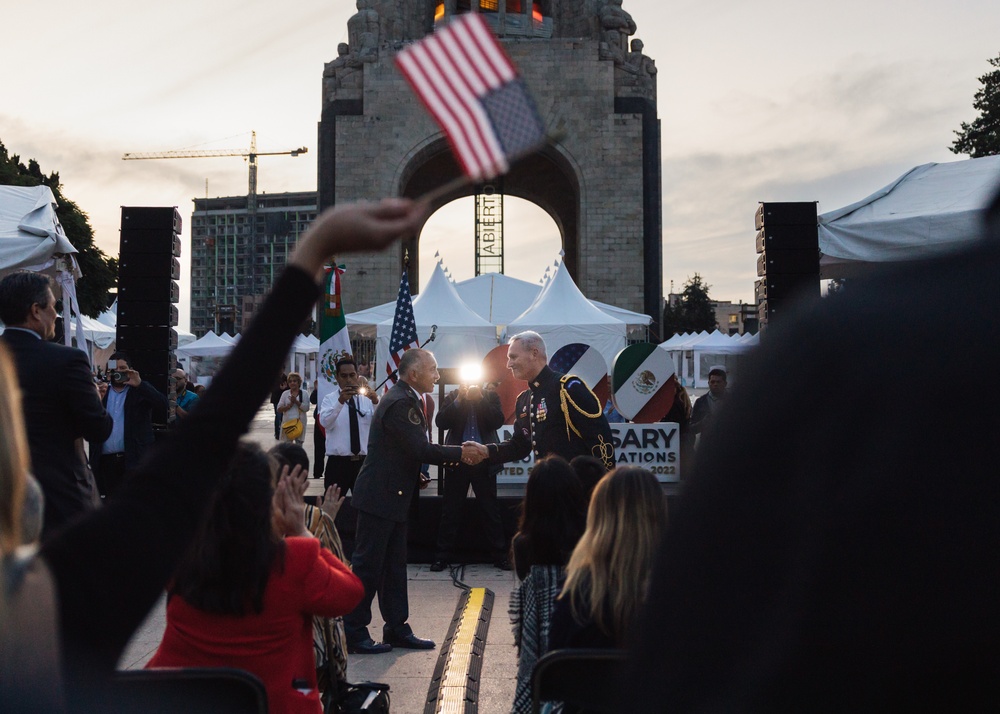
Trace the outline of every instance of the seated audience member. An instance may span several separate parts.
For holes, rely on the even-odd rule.
[[[326,621],[330,621],[329,639],[333,640],[333,668],[337,682],[346,682],[347,650],[342,618],[315,617],[313,639],[317,677],[320,693],[325,691],[329,681],[328,671]],[[305,524],[308,530],[319,539],[321,546],[332,553],[342,562],[349,565],[335,522],[337,514],[344,502],[339,486],[332,484],[321,499],[319,506],[305,505]],[[305,472],[309,472],[309,459],[304,447],[290,442],[280,442],[267,451],[281,466],[292,468],[299,466]]]
[[[1000,568],[996,567],[1000,532],[1000,480],[997,476],[996,441],[1000,428],[997,380],[975,378],[967,389],[956,380],[973,366],[1000,364],[1000,333],[993,329],[1000,265],[1000,198],[987,209],[985,238],[938,257],[875,269],[868,276],[852,278],[844,293],[800,305],[772,327],[741,373],[740,384],[706,438],[656,560],[639,640],[621,696],[623,712],[972,711],[997,708],[1000,697]]]
[[[561,457],[551,456],[538,461],[531,472],[526,487],[518,533],[514,536],[512,547],[515,570],[521,581],[511,595],[509,609],[518,657],[517,682],[512,712],[529,712],[531,704],[531,677],[536,662],[549,648],[548,641],[552,607],[563,583],[565,566],[584,529],[585,519],[585,504],[582,486],[571,466]]]
[[[304,499],[308,470],[284,467],[276,489],[272,485],[278,465],[254,444],[242,443],[222,480],[210,513],[184,561],[178,569],[168,595],[166,627],[161,645],[146,667],[227,666],[245,670],[259,677],[267,690],[270,712],[318,712],[320,705],[313,649],[313,616],[336,617],[352,610],[364,592],[360,581],[343,563],[322,547],[305,526]]]
[[[200,402],[197,408],[160,442],[155,444],[115,500],[66,526],[35,551],[23,549],[21,518],[29,459],[18,381],[8,351],[0,346],[0,559],[4,585],[0,590],[0,700],[4,714],[32,712],[100,711],[107,702],[107,682],[128,641],[160,596],[203,521],[207,506],[236,448],[238,439],[254,418],[293,341],[297,329],[318,300],[324,264],[331,254],[377,250],[405,235],[412,235],[423,219],[425,207],[406,200],[394,199],[372,204],[343,204],[324,212],[305,233],[255,319]]]
[[[584,492],[584,502],[589,503],[594,489],[598,483],[606,474],[607,470],[603,461],[595,457],[583,455],[575,456],[571,461],[570,464],[579,479]]]
[[[603,477],[594,490],[588,511],[586,528],[567,565],[566,581],[554,607],[549,639],[549,649],[576,648],[619,648],[624,646],[634,621],[646,597],[649,577],[667,520],[666,504],[661,486],[650,471],[634,466],[625,466],[614,470]]]
[[[543,459],[536,463],[527,481],[518,530],[512,540],[512,557],[518,578],[525,579],[533,565],[564,567],[584,530],[587,506],[580,480],[570,465],[562,457],[552,456]]]

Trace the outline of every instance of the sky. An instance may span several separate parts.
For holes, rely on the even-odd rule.
[[[841,0],[837,3],[781,0],[623,0],[649,55],[656,61],[662,141],[664,293],[700,273],[715,299],[752,302],[755,265],[753,214],[759,201],[818,201],[820,214],[862,199],[916,165],[964,159],[947,151],[961,122],[976,118],[971,101],[991,58],[1000,54],[1000,3],[990,0],[945,3],[938,0]],[[335,58],[337,44],[347,40],[346,21],[356,11],[352,0],[296,0],[286,3],[222,0],[175,0],[167,5],[116,0],[52,0],[46,3],[4,3],[1,9],[6,65],[0,72],[0,137],[10,153],[37,160],[45,172],[59,171],[66,195],[89,214],[99,247],[116,256],[121,205],[177,205],[185,218],[181,326],[188,326],[188,225],[194,197],[245,194],[248,168],[241,157],[121,162],[123,153],[197,149],[246,149],[255,129],[259,151],[284,151],[307,145],[307,155],[263,157],[259,160],[259,192],[315,190],[317,137],[323,64]],[[507,274],[535,282],[559,255],[558,232],[545,213],[533,205],[508,198],[506,230]],[[421,240],[421,260],[440,253],[455,280],[473,276],[472,199],[449,205],[430,218]]]

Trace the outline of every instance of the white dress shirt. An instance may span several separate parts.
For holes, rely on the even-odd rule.
[[[323,400],[319,412],[319,421],[326,431],[326,455],[331,456],[351,456],[349,410],[346,403],[340,403],[340,390],[338,386],[332,386],[331,390]],[[355,395],[354,399],[358,410],[358,420],[361,455],[366,454],[374,405],[366,396]]]

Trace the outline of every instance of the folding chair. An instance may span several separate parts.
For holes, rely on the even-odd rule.
[[[609,649],[562,649],[548,652],[537,662],[532,674],[532,714],[540,714],[543,701],[560,701],[577,710],[603,714],[617,711],[615,707],[620,701],[616,695],[618,682],[623,670],[626,655],[625,651]]]
[[[112,677],[109,688],[109,700],[104,711],[123,714],[268,714],[267,693],[261,681],[249,672],[233,668],[166,668],[155,669],[119,671]]]

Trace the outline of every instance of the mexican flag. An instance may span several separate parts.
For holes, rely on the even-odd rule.
[[[319,316],[320,348],[318,358],[318,387],[317,404],[320,405],[335,383],[336,362],[343,357],[352,354],[342,299],[340,276],[345,272],[343,266],[326,266],[325,273],[322,306]]]

